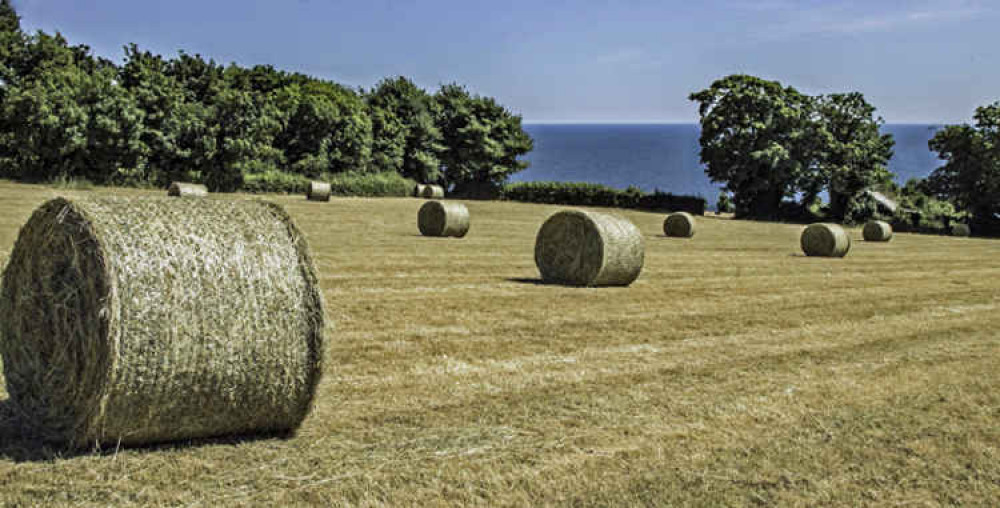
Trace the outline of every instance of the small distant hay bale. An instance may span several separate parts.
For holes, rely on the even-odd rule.
[[[426,185],[418,183],[414,185],[414,187],[412,195],[414,197],[422,197]]]
[[[427,201],[420,209],[418,213],[418,228],[422,235],[436,237],[455,237],[460,238],[466,235],[470,227],[470,215],[466,206],[462,203],[437,201]]]
[[[893,235],[893,230],[890,224],[884,221],[873,220],[866,223],[863,229],[863,237],[866,242],[887,242],[891,240]]]
[[[422,191],[421,196],[428,199],[443,199],[445,195],[444,189],[440,186],[436,185],[425,185]]]
[[[330,183],[312,181],[306,194],[307,199],[313,201],[329,201],[331,197],[332,188]]]
[[[689,238],[693,236],[695,232],[695,220],[694,216],[686,212],[677,212],[668,215],[664,221],[663,228],[665,236],[672,237]]]
[[[175,197],[206,197],[208,194],[208,190],[206,186],[201,184],[197,184],[180,182],[173,182],[168,189],[168,196]]]
[[[193,200],[181,202],[167,197],[147,199],[55,199],[42,205],[21,229],[0,286],[0,347],[10,402],[43,439],[74,447],[88,447],[97,443],[130,445],[225,435],[295,431],[307,414],[321,373],[324,320],[322,298],[305,239],[280,206],[256,201]]]
[[[809,226],[804,230],[801,236],[801,247],[807,256],[832,257],[844,257],[850,249],[851,245],[850,237],[839,224],[816,223]]]
[[[969,237],[971,234],[971,229],[969,225],[962,223],[958,223],[951,226],[951,235],[957,237]]]
[[[537,234],[535,248],[535,261],[544,281],[577,286],[628,286],[639,276],[644,262],[644,240],[638,228],[626,219],[615,215],[577,210],[564,210],[556,213],[547,219]]]

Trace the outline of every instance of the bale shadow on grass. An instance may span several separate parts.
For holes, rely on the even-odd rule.
[[[522,284],[527,284],[539,286],[556,286],[561,285],[555,283],[547,282],[540,278],[505,278],[504,281]]]
[[[541,286],[558,287],[576,288],[599,289],[620,288],[628,286],[614,285],[601,285],[597,286],[579,285],[546,281],[540,278],[505,278],[504,280],[507,282],[529,285]]]
[[[275,431],[263,433],[221,436],[155,443],[142,445],[93,447],[76,449],[43,440],[31,429],[16,412],[10,399],[0,400],[0,461],[7,460],[17,463],[30,462],[46,462],[58,459],[65,459],[83,456],[112,456],[123,450],[151,452],[180,450],[215,445],[226,445],[233,446],[265,440],[286,440],[294,437],[294,431]]]

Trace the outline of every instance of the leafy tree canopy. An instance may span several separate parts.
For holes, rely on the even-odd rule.
[[[511,175],[528,167],[528,163],[518,158],[533,149],[533,139],[523,131],[521,117],[512,113],[491,98],[470,94],[462,85],[450,84],[441,87],[435,96],[438,104],[438,121],[443,137],[444,150],[441,157],[445,170],[443,179],[447,186],[453,184],[460,188],[471,183],[495,186],[504,181]]]
[[[1000,220],[1000,102],[977,108],[974,118],[974,125],[951,125],[938,132],[929,142],[929,149],[936,151],[945,164],[933,172],[925,183],[926,190],[939,197],[952,201],[956,206],[972,215],[975,221],[992,226]]]

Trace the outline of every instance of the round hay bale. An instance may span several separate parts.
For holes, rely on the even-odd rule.
[[[629,285],[639,276],[644,262],[644,240],[638,228],[626,219],[615,215],[575,210],[564,210],[556,213],[547,219],[537,234],[535,248],[535,261],[544,281],[579,286]]]
[[[893,231],[891,226],[888,222],[875,220],[873,220],[866,223],[863,229],[863,237],[865,241],[872,242],[887,242],[891,240],[893,235]]]
[[[168,196],[177,197],[206,197],[208,194],[208,190],[206,186],[201,184],[197,184],[180,182],[173,182],[168,189]]]
[[[310,186],[306,194],[307,199],[313,201],[329,201],[331,196],[332,190],[331,184],[329,183],[315,181],[311,181]]]
[[[842,227],[836,224],[817,223],[808,226],[801,235],[801,247],[807,256],[834,257],[844,257],[850,249],[851,245],[850,238]]]
[[[102,443],[140,444],[224,435],[287,432],[296,429],[308,413],[321,372],[324,319],[322,300],[306,240],[278,205],[255,201],[201,200],[180,202],[169,198],[68,200],[60,198],[44,203],[22,227],[0,286],[0,347],[10,400],[42,438],[77,448]]]
[[[957,237],[969,237],[971,234],[971,229],[968,224],[958,223],[951,226],[951,235]]]
[[[692,214],[685,212],[677,212],[668,215],[664,221],[663,228],[665,236],[672,237],[689,238],[693,236],[695,232],[695,219]]]
[[[418,228],[422,235],[437,237],[465,237],[470,227],[470,216],[468,210],[464,204],[455,202],[427,201],[420,209],[418,213]]]
[[[422,191],[422,197],[429,199],[443,199],[445,195],[444,189],[440,186],[436,185],[425,185]]]
[[[422,197],[426,185],[417,183],[414,187],[412,195],[414,197]]]

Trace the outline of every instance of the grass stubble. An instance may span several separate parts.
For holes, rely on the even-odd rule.
[[[458,243],[419,236],[412,226],[419,199],[338,199],[331,205],[310,204],[299,196],[276,196],[308,238],[327,306],[326,368],[312,412],[294,439],[224,440],[68,456],[20,441],[3,412],[5,392],[0,391],[0,505],[227,505],[320,503],[337,506],[574,504],[579,505],[990,505],[1000,497],[1000,336],[1000,245],[997,241],[897,234],[890,244],[856,242],[847,259],[806,258],[798,248],[801,226],[702,218],[697,239],[678,243],[662,236],[662,214],[620,211],[644,232],[647,253],[642,274],[629,288],[577,288],[538,284],[532,253],[538,226],[559,207],[498,202],[469,202],[477,231]],[[49,187],[0,183],[0,261],[5,262],[19,229],[35,207],[58,193]],[[140,196],[144,191],[103,189],[62,195],[113,193]]]

